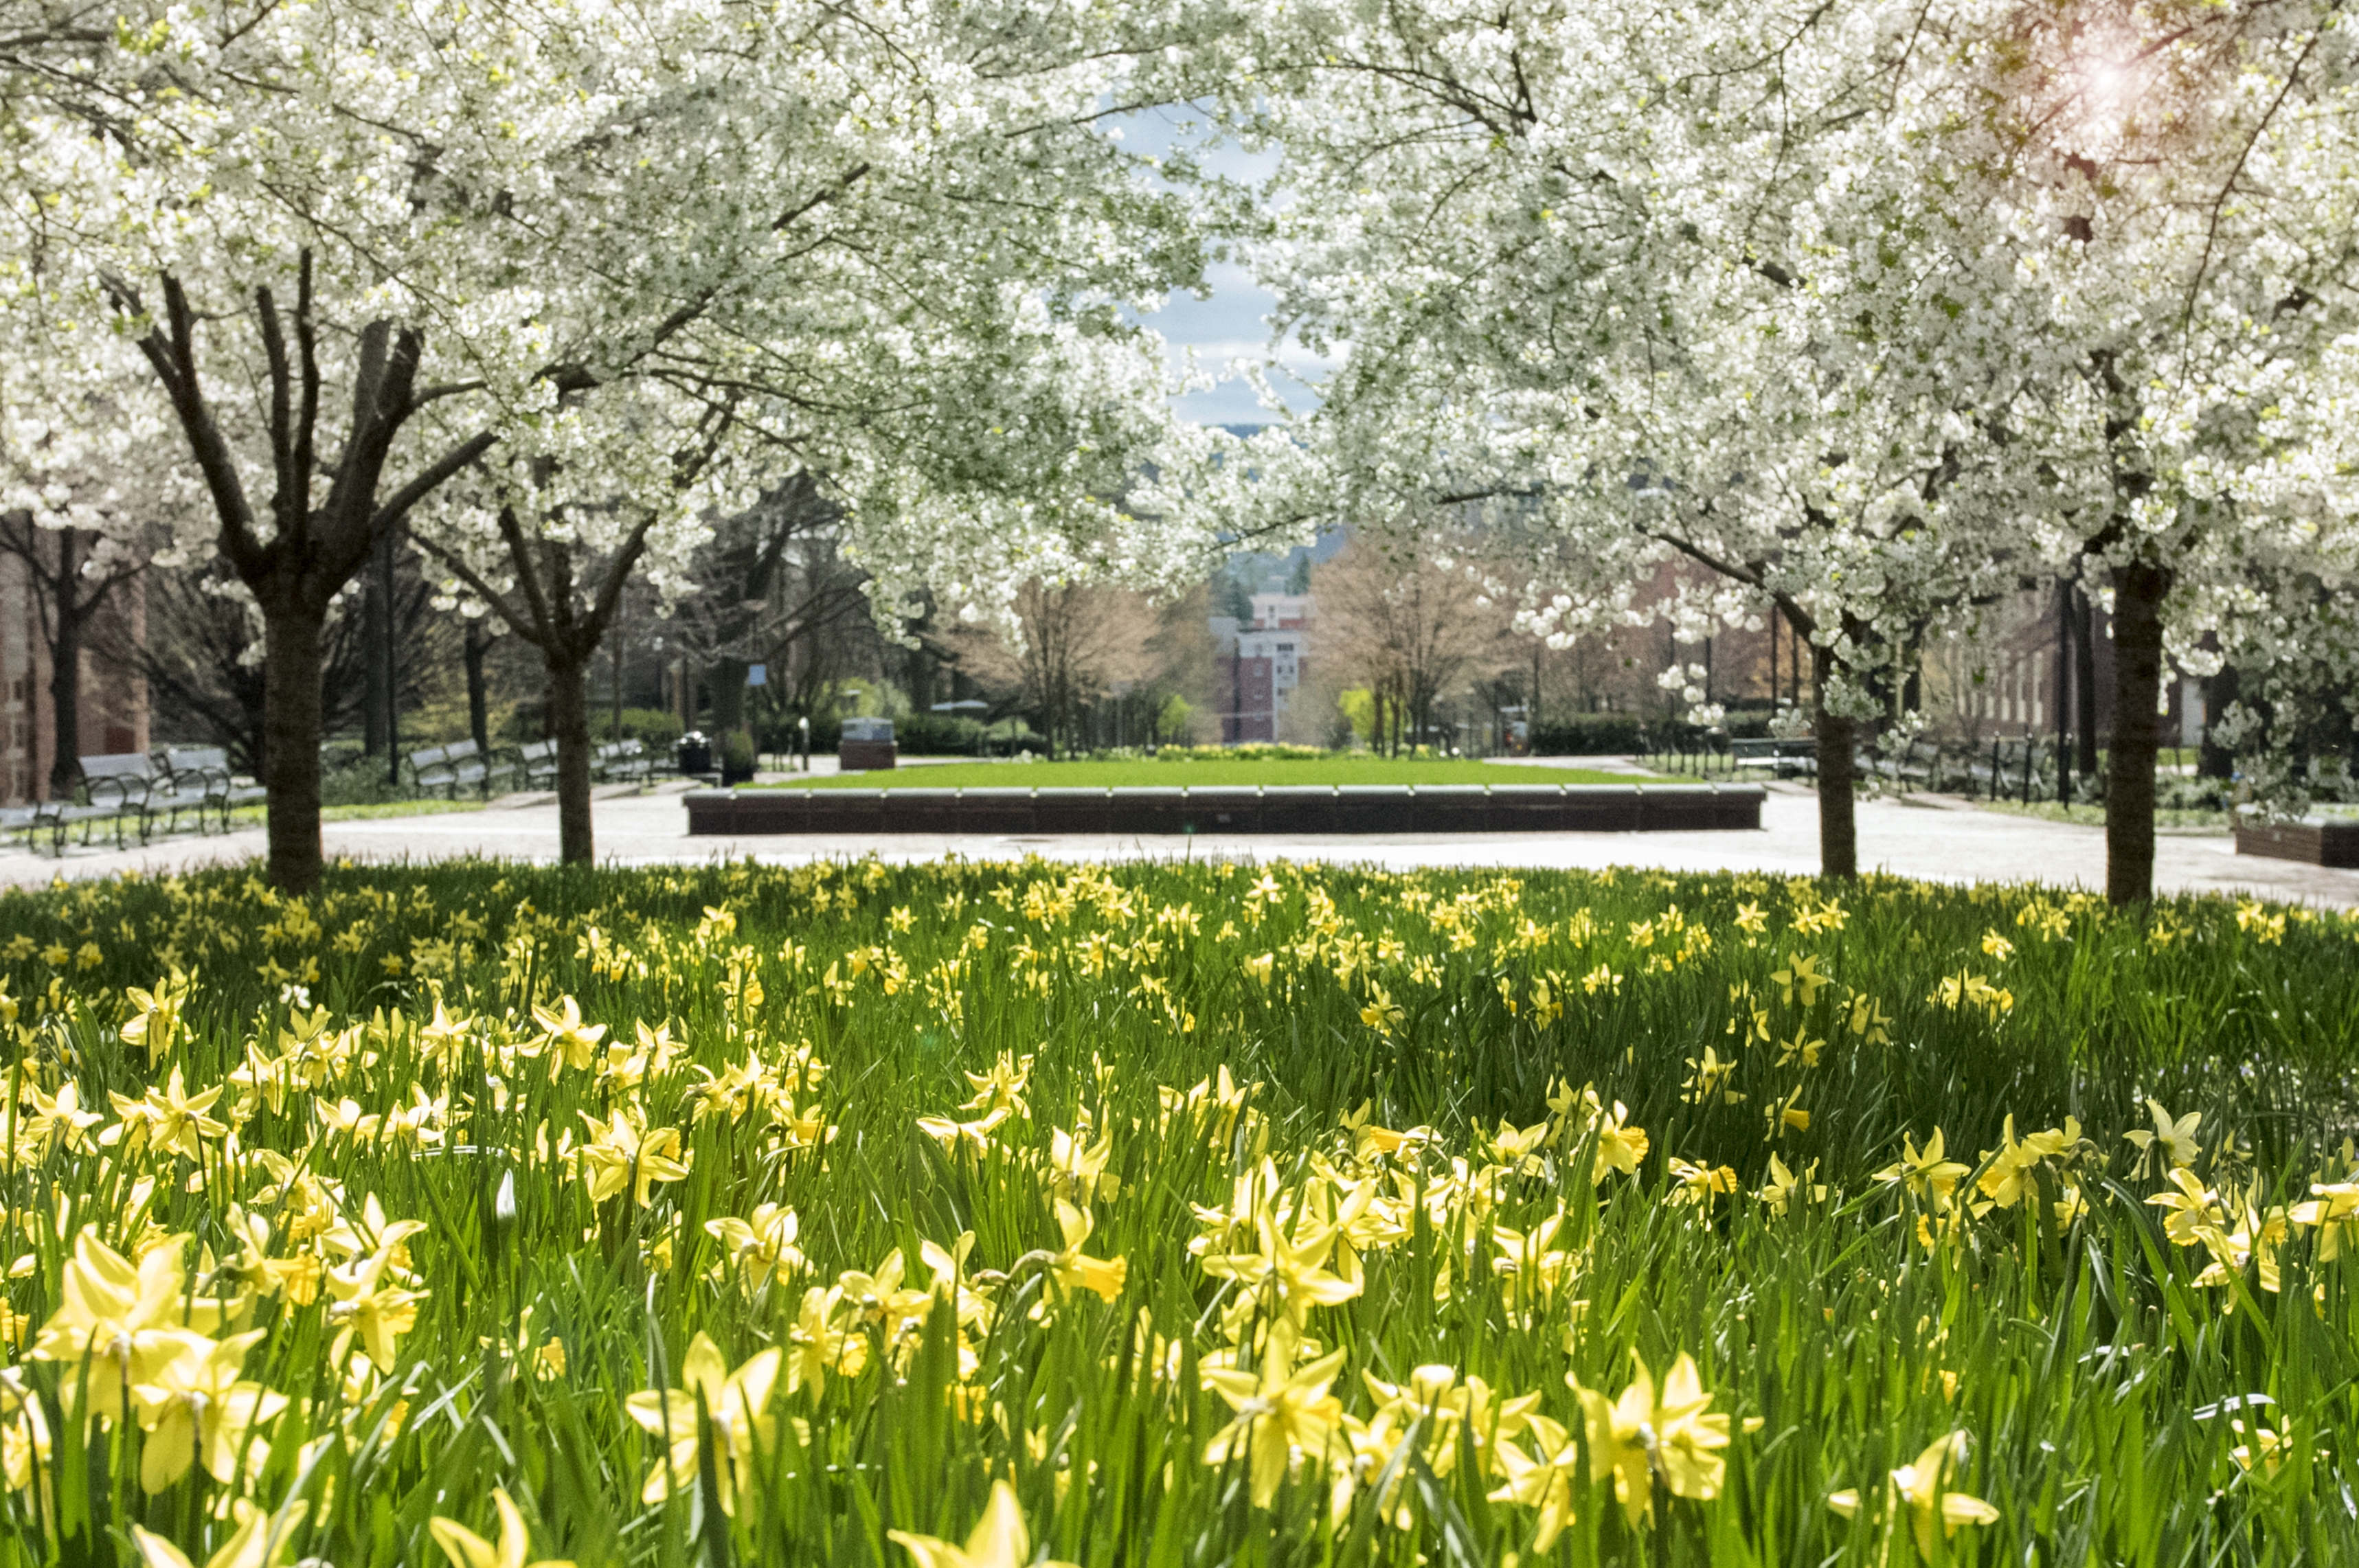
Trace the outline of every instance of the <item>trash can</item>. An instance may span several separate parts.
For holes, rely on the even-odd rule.
[[[708,774],[712,772],[712,751],[710,740],[700,731],[690,730],[681,736],[675,747],[676,761],[681,775],[691,777]]]
[[[894,770],[897,765],[897,749],[892,719],[877,718],[848,718],[842,720],[838,756],[840,772]]]

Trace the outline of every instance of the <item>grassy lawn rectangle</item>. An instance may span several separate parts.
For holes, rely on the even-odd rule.
[[[986,762],[911,765],[889,771],[793,778],[755,787],[869,788],[1225,787],[1272,785],[1625,784],[1644,782],[1650,776],[1592,770],[1519,766],[1469,760],[1390,760],[1368,756],[1299,760],[1138,760],[1019,763]]]

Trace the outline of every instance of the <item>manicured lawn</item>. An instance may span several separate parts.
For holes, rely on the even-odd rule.
[[[2359,919],[2186,898],[2125,915],[2080,893],[1776,877],[871,862],[587,871],[469,864],[336,870],[317,900],[279,901],[244,868],[0,894],[0,1029],[13,1044],[0,1386],[0,1559],[11,1563],[673,1564],[2323,1564],[2359,1562],[2359,1187],[2349,1141],[2359,1050]]]
[[[1248,785],[1629,784],[1653,776],[1590,770],[1517,766],[1471,760],[1394,760],[1352,756],[1308,760],[1093,761],[1025,763],[986,762],[907,765],[888,772],[796,778],[766,787],[947,788],[1023,787],[1197,787]]]

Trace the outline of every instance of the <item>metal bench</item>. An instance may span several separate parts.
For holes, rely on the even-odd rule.
[[[175,820],[182,801],[192,801],[199,809],[199,828],[203,829],[203,809],[210,808],[219,815],[223,831],[228,829],[231,811],[237,806],[266,802],[268,792],[259,783],[234,773],[223,747],[166,747],[158,753],[170,788]]]
[[[414,785],[421,790],[442,790],[453,800],[461,787],[472,788],[488,796],[494,780],[506,777],[516,771],[514,763],[484,755],[472,739],[442,746],[425,748],[410,753],[408,758]]]
[[[61,854],[67,828],[79,824],[82,828],[82,843],[90,843],[92,824],[112,822],[117,848],[124,847],[125,821],[136,823],[142,844],[149,838],[150,791],[160,777],[151,757],[146,752],[80,757],[79,762],[84,781],[80,800],[55,804],[50,818],[53,844]]]
[[[524,745],[518,752],[518,768],[527,787],[554,787],[557,777],[557,742],[552,740]]]
[[[1728,742],[1733,767],[1768,766],[1780,779],[1799,773],[1816,773],[1816,743],[1814,738],[1734,738]]]
[[[0,807],[0,837],[20,833],[24,835],[27,848],[33,848],[37,834],[50,827],[55,807],[51,803],[41,802],[21,806]]]
[[[655,759],[648,755],[640,741],[633,739],[600,743],[593,755],[592,771],[597,776],[611,781],[645,782],[654,775]]]

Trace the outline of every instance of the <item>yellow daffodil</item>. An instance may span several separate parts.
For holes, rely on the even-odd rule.
[[[175,969],[166,979],[158,981],[153,990],[127,988],[125,995],[134,1011],[117,1032],[125,1044],[144,1050],[151,1068],[169,1053],[184,1031],[183,1010],[193,988],[190,978]]]
[[[1770,1170],[1769,1180],[1758,1192],[1757,1196],[1775,1214],[1783,1217],[1796,1203],[1819,1203],[1824,1201],[1829,1188],[1825,1185],[1811,1183],[1818,1164],[1814,1162],[1799,1176],[1786,1167],[1773,1152],[1769,1162]]]
[[[1942,1490],[1944,1482],[1962,1465],[1969,1439],[1963,1432],[1952,1432],[1930,1444],[1914,1463],[1892,1471],[1889,1484],[1894,1497],[1909,1509],[1913,1536],[1920,1554],[1929,1559],[1934,1554],[1934,1530],[1938,1526],[1946,1541],[1962,1526],[1994,1522],[1999,1516],[1997,1509],[1968,1494]],[[1828,1499],[1830,1508],[1848,1517],[1857,1514],[1862,1501],[1856,1490],[1834,1492]]]
[[[1832,975],[1818,967],[1819,960],[1814,954],[1789,954],[1788,968],[1771,973],[1771,980],[1779,987],[1781,1001],[1793,1002],[1799,993],[1800,1005],[1806,1009],[1814,1006],[1821,991],[1832,982]]]
[[[1707,1412],[1712,1397],[1703,1391],[1693,1359],[1682,1351],[1666,1375],[1659,1394],[1645,1362],[1634,1359],[1634,1380],[1614,1401],[1568,1376],[1585,1417],[1593,1480],[1613,1476],[1616,1497],[1634,1528],[1647,1519],[1652,1508],[1652,1487],[1658,1478],[1671,1495],[1706,1501],[1719,1495],[1726,1465],[1719,1452],[1729,1442],[1729,1417]]]
[[[741,1287],[750,1295],[767,1284],[775,1274],[794,1274],[806,1266],[806,1259],[796,1245],[799,1221],[792,1209],[766,1203],[757,1206],[749,1218],[725,1217],[706,1222],[705,1231],[726,1249],[729,1254],[722,1267],[734,1266]]]
[[[790,1328],[785,1369],[788,1392],[807,1387],[815,1400],[824,1390],[826,1379],[831,1372],[855,1378],[867,1363],[867,1337],[842,1321],[843,1292],[841,1287],[812,1286],[805,1291],[795,1325]]]
[[[560,1063],[580,1071],[589,1070],[598,1059],[598,1047],[607,1033],[605,1026],[585,1024],[575,999],[566,995],[554,1010],[535,1005],[531,1013],[543,1033],[527,1044],[527,1055],[550,1054],[552,1077]]]
[[[683,1154],[679,1131],[673,1128],[647,1129],[643,1113],[631,1105],[621,1105],[604,1121],[585,1112],[580,1114],[592,1131],[592,1141],[582,1147],[579,1159],[594,1205],[628,1189],[635,1206],[644,1208],[649,1204],[652,1184],[682,1181],[690,1173],[692,1156]]]
[[[699,1401],[715,1439],[720,1501],[724,1512],[734,1514],[737,1496],[754,1485],[756,1448],[767,1454],[775,1445],[774,1421],[765,1411],[781,1366],[782,1352],[776,1346],[758,1352],[732,1373],[714,1342],[700,1332],[691,1341],[680,1367],[680,1387],[634,1392],[625,1403],[631,1419],[665,1444],[665,1454],[650,1471],[642,1491],[642,1501],[654,1504],[691,1485],[699,1468]]]
[[[205,1114],[224,1091],[224,1084],[191,1095],[186,1090],[181,1068],[176,1063],[163,1089],[152,1087],[137,1101],[112,1091],[109,1097],[119,1120],[101,1134],[101,1142],[111,1147],[119,1143],[126,1154],[148,1148],[179,1153],[192,1160],[201,1158],[201,1140],[222,1138],[229,1129]]]
[[[1937,1209],[1946,1205],[1959,1182],[1969,1173],[1969,1166],[1944,1158],[1945,1143],[1943,1131],[1936,1126],[1921,1152],[1911,1139],[1904,1135],[1904,1160],[1876,1173],[1874,1180],[1902,1184],[1911,1195],[1929,1199]]]
[[[2140,1170],[2143,1173],[2147,1161],[2158,1151],[2162,1153],[2169,1168],[2192,1167],[2201,1152],[2195,1135],[2202,1119],[2200,1110],[2174,1119],[2158,1100],[2149,1098],[2147,1103],[2154,1122],[2153,1130],[2136,1130],[2124,1134],[2124,1138],[2141,1152]]]
[[[310,1506],[307,1500],[293,1500],[273,1514],[243,1498],[234,1499],[232,1517],[238,1520],[238,1528],[226,1542],[208,1558],[205,1568],[277,1568],[292,1556],[298,1530]],[[134,1546],[147,1568],[194,1568],[190,1559],[170,1541],[135,1524],[129,1526]]]
[[[1272,1328],[1257,1371],[1209,1368],[1201,1373],[1205,1389],[1220,1395],[1234,1412],[1234,1420],[1210,1441],[1202,1456],[1205,1464],[1218,1465],[1244,1456],[1249,1465],[1252,1500],[1256,1507],[1268,1507],[1297,1454],[1314,1460],[1324,1454],[1342,1413],[1341,1401],[1328,1390],[1347,1356],[1344,1350],[1335,1350],[1296,1371],[1291,1365],[1299,1335],[1283,1319]]]
[[[995,1481],[984,1514],[962,1547],[940,1539],[895,1530],[886,1531],[888,1539],[907,1549],[918,1568],[1026,1568],[1032,1563],[1029,1537],[1015,1488],[1005,1479]],[[1071,1568],[1066,1564],[1045,1560],[1037,1568]]]
[[[542,1560],[528,1564],[528,1535],[520,1511],[505,1488],[494,1487],[493,1498],[499,1522],[496,1546],[453,1519],[437,1516],[429,1520],[429,1532],[454,1568],[572,1568],[571,1563],[561,1560]]]
[[[1495,1465],[1503,1484],[1486,1496],[1491,1501],[1516,1503],[1537,1510],[1532,1551],[1546,1554],[1564,1530],[1575,1521],[1571,1477],[1578,1462],[1578,1449],[1568,1444],[1537,1458],[1526,1454],[1516,1444],[1500,1443],[1495,1449]]]
[[[152,1494],[167,1488],[198,1463],[216,1480],[226,1484],[235,1480],[242,1450],[250,1449],[249,1461],[256,1464],[268,1454],[267,1444],[248,1434],[272,1422],[288,1404],[287,1397],[239,1378],[245,1354],[267,1334],[258,1329],[213,1342],[193,1335],[183,1336],[179,1353],[131,1390],[137,1416],[147,1434],[142,1449],[140,1476],[143,1488]]]
[[[331,1359],[340,1361],[355,1340],[379,1372],[391,1370],[397,1359],[398,1336],[415,1328],[419,1303],[429,1292],[400,1288],[385,1281],[394,1258],[394,1248],[388,1246],[353,1264],[329,1271],[326,1281],[332,1300],[329,1318],[341,1328],[331,1352]]]
[[[1056,1212],[1065,1245],[1049,1264],[1050,1276],[1062,1290],[1089,1290],[1110,1303],[1120,1295],[1126,1277],[1127,1259],[1104,1260],[1088,1257],[1080,1251],[1093,1230],[1093,1216],[1060,1198],[1056,1202]]]
[[[147,1249],[136,1265],[100,1241],[93,1227],[84,1227],[64,1269],[61,1303],[38,1335],[30,1357],[69,1363],[62,1382],[69,1402],[86,1391],[90,1411],[110,1420],[121,1420],[129,1389],[150,1381],[188,1349],[191,1338],[210,1333],[223,1318],[221,1303],[185,1295],[180,1244],[177,1238]]]

